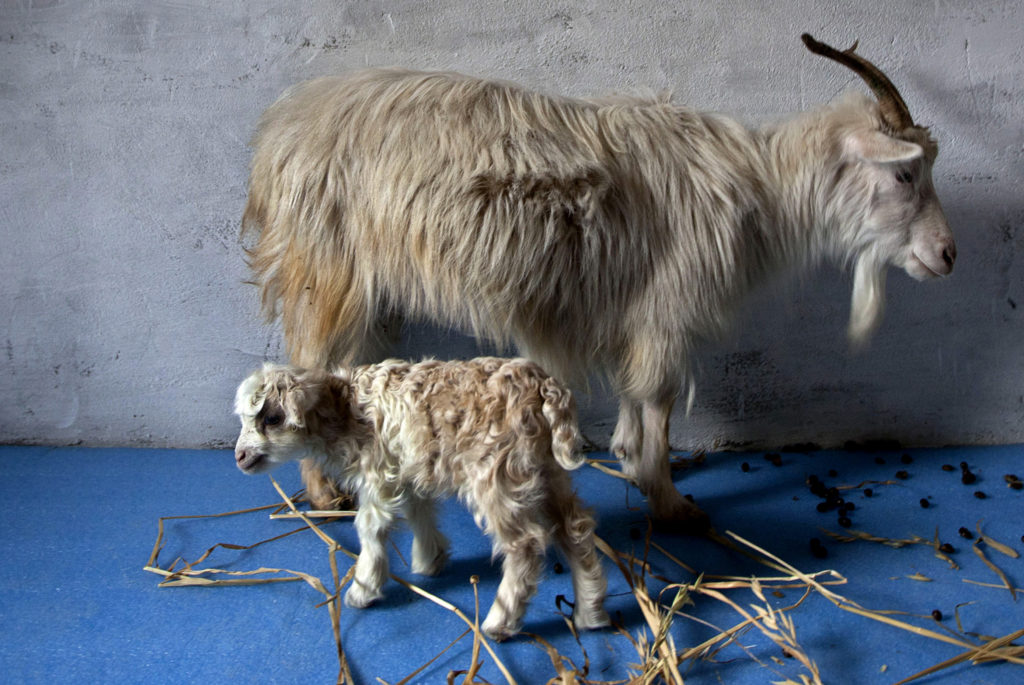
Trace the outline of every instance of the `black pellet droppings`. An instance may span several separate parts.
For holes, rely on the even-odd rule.
[[[1021,538],[1021,542],[1024,542],[1024,535],[1022,535]]]
[[[919,499],[919,503],[922,508],[929,508],[930,506],[930,502],[925,498]]]
[[[963,484],[968,485],[972,484],[976,482],[976,475],[969,471],[965,471],[962,475],[961,480]]]
[[[961,470],[966,472],[969,468],[968,464],[966,461],[962,461],[959,465]]]
[[[943,553],[948,554],[955,552],[955,548],[949,543],[942,543],[939,547],[939,551]]]
[[[900,460],[902,464],[909,464],[913,462],[912,458],[909,454],[905,453],[901,456]]]
[[[828,472],[828,476],[832,478],[834,478],[838,476],[838,472],[834,469],[830,469]]]
[[[745,473],[750,471],[750,464],[744,461],[741,465],[741,471]]]
[[[822,559],[826,558],[828,555],[827,551],[818,538],[811,538],[810,543],[810,551],[815,558]]]
[[[879,456],[874,459],[875,463],[879,465],[883,465],[886,463],[884,458],[883,458]]]
[[[836,506],[830,502],[826,501],[827,502],[822,502],[818,503],[816,508],[818,512],[824,513],[825,512],[830,511],[836,508]]]
[[[841,505],[841,509],[845,511],[851,511],[857,508],[853,502],[847,501]]]
[[[873,495],[873,490],[870,488],[866,488],[863,492],[863,494],[867,497],[872,497]]]
[[[964,538],[969,540],[973,539],[973,535],[970,530],[965,527],[960,527],[958,531],[959,535]]]
[[[909,478],[909,476],[908,472],[904,470],[901,470],[896,472],[895,476],[899,479],[904,480],[908,478]]]
[[[931,614],[932,618],[937,621],[942,621],[943,617],[943,615],[941,611],[937,609],[936,609],[931,612]]]
[[[561,574],[565,571],[561,563],[557,562],[555,562],[553,566],[553,570],[555,574]]]
[[[943,464],[941,468],[944,471],[950,472],[955,470],[954,466],[950,464]]]
[[[975,491],[973,496],[979,499],[984,499],[988,496],[982,491]]]
[[[1007,483],[1020,482],[1019,477],[1014,474],[1004,474],[1004,479]]]
[[[839,525],[845,528],[849,528],[852,524],[852,520],[845,516],[840,516],[838,520]]]
[[[1024,490],[1024,482],[1017,480],[1019,481],[1014,481],[1008,484],[1008,488],[1009,487],[1014,490]]]

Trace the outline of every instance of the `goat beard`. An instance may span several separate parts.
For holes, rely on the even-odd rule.
[[[854,350],[860,350],[866,347],[872,335],[883,318],[885,300],[886,264],[866,252],[858,257],[855,267],[850,316],[847,333],[851,346]]]

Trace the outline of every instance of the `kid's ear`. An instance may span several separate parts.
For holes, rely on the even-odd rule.
[[[347,378],[337,375],[329,375],[326,380],[325,385],[325,392],[330,394],[331,404],[340,416],[347,416],[352,413],[351,401],[352,393],[352,389],[351,384]]]
[[[848,134],[844,142],[847,154],[863,160],[881,164],[894,163],[904,163],[915,160],[923,156],[924,151],[922,147],[915,143],[891,137],[880,131],[872,130],[868,131],[859,131]]]
[[[310,408],[315,402],[315,398],[311,396],[306,387],[298,383],[293,383],[281,393],[281,401],[285,414],[286,423],[289,427],[300,428],[306,428],[306,416]]]

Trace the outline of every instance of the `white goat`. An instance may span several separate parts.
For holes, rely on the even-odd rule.
[[[578,433],[572,394],[530,361],[482,358],[466,362],[426,362],[411,364],[394,360],[330,373],[269,365],[247,378],[237,390],[235,410],[243,422],[235,453],[237,465],[245,474],[259,473],[289,460],[312,459],[325,477],[355,490],[360,502],[355,522],[361,546],[353,582],[344,599],[350,607],[365,607],[382,596],[381,588],[388,575],[387,534],[400,507],[414,532],[412,571],[429,576],[438,573],[446,561],[448,541],[436,528],[433,497],[455,493],[469,505],[477,521],[493,539],[494,556],[503,555],[503,575],[495,600],[482,626],[487,635],[499,640],[518,632],[528,601],[535,592],[551,537],[567,558],[575,594],[574,624],[580,628],[598,628],[610,622],[602,606],[607,586],[594,541],[594,520],[582,507],[566,471],[583,463],[575,450]]]
[[[257,134],[242,232],[258,236],[248,255],[268,316],[281,315],[290,357],[300,365],[318,367],[372,355],[387,317],[405,315],[461,327],[480,337],[514,344],[562,379],[578,379],[592,370],[607,373],[621,398],[611,449],[649,497],[654,516],[701,528],[707,517],[674,488],[668,467],[668,423],[695,341],[719,336],[741,298],[776,272],[828,258],[855,264],[849,336],[856,342],[866,340],[882,317],[886,266],[895,265],[920,280],[951,273],[956,246],[931,182],[937,147],[925,128],[916,126],[892,82],[851,48],[841,53],[804,35],[807,47],[855,69],[879,99],[856,94],[757,131],[725,117],[691,110],[665,101],[622,98],[589,101],[540,95],[513,85],[453,74],[374,70],[299,84],[266,111]],[[321,493],[314,468],[304,474],[312,492]]]

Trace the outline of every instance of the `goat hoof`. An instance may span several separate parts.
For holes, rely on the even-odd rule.
[[[437,576],[447,563],[449,556],[447,551],[443,550],[427,561],[414,559],[412,565],[412,571],[416,574],[426,576]]]
[[[660,532],[667,532],[691,535],[704,535],[711,529],[710,517],[693,502],[685,498],[680,497],[677,504],[667,511],[657,511],[654,515],[654,528]]]
[[[344,599],[346,606],[356,609],[360,609],[368,607],[384,595],[380,592],[374,592],[367,590],[356,584],[354,584],[346,593]]]
[[[596,611],[586,612],[586,616],[581,612],[573,614],[573,622],[577,629],[584,630],[593,630],[603,628],[611,625],[610,617],[606,611],[601,609]]]
[[[509,625],[501,621],[494,621],[487,619],[481,626],[482,630],[487,637],[497,642],[503,641],[515,635],[519,632],[519,626]]]

